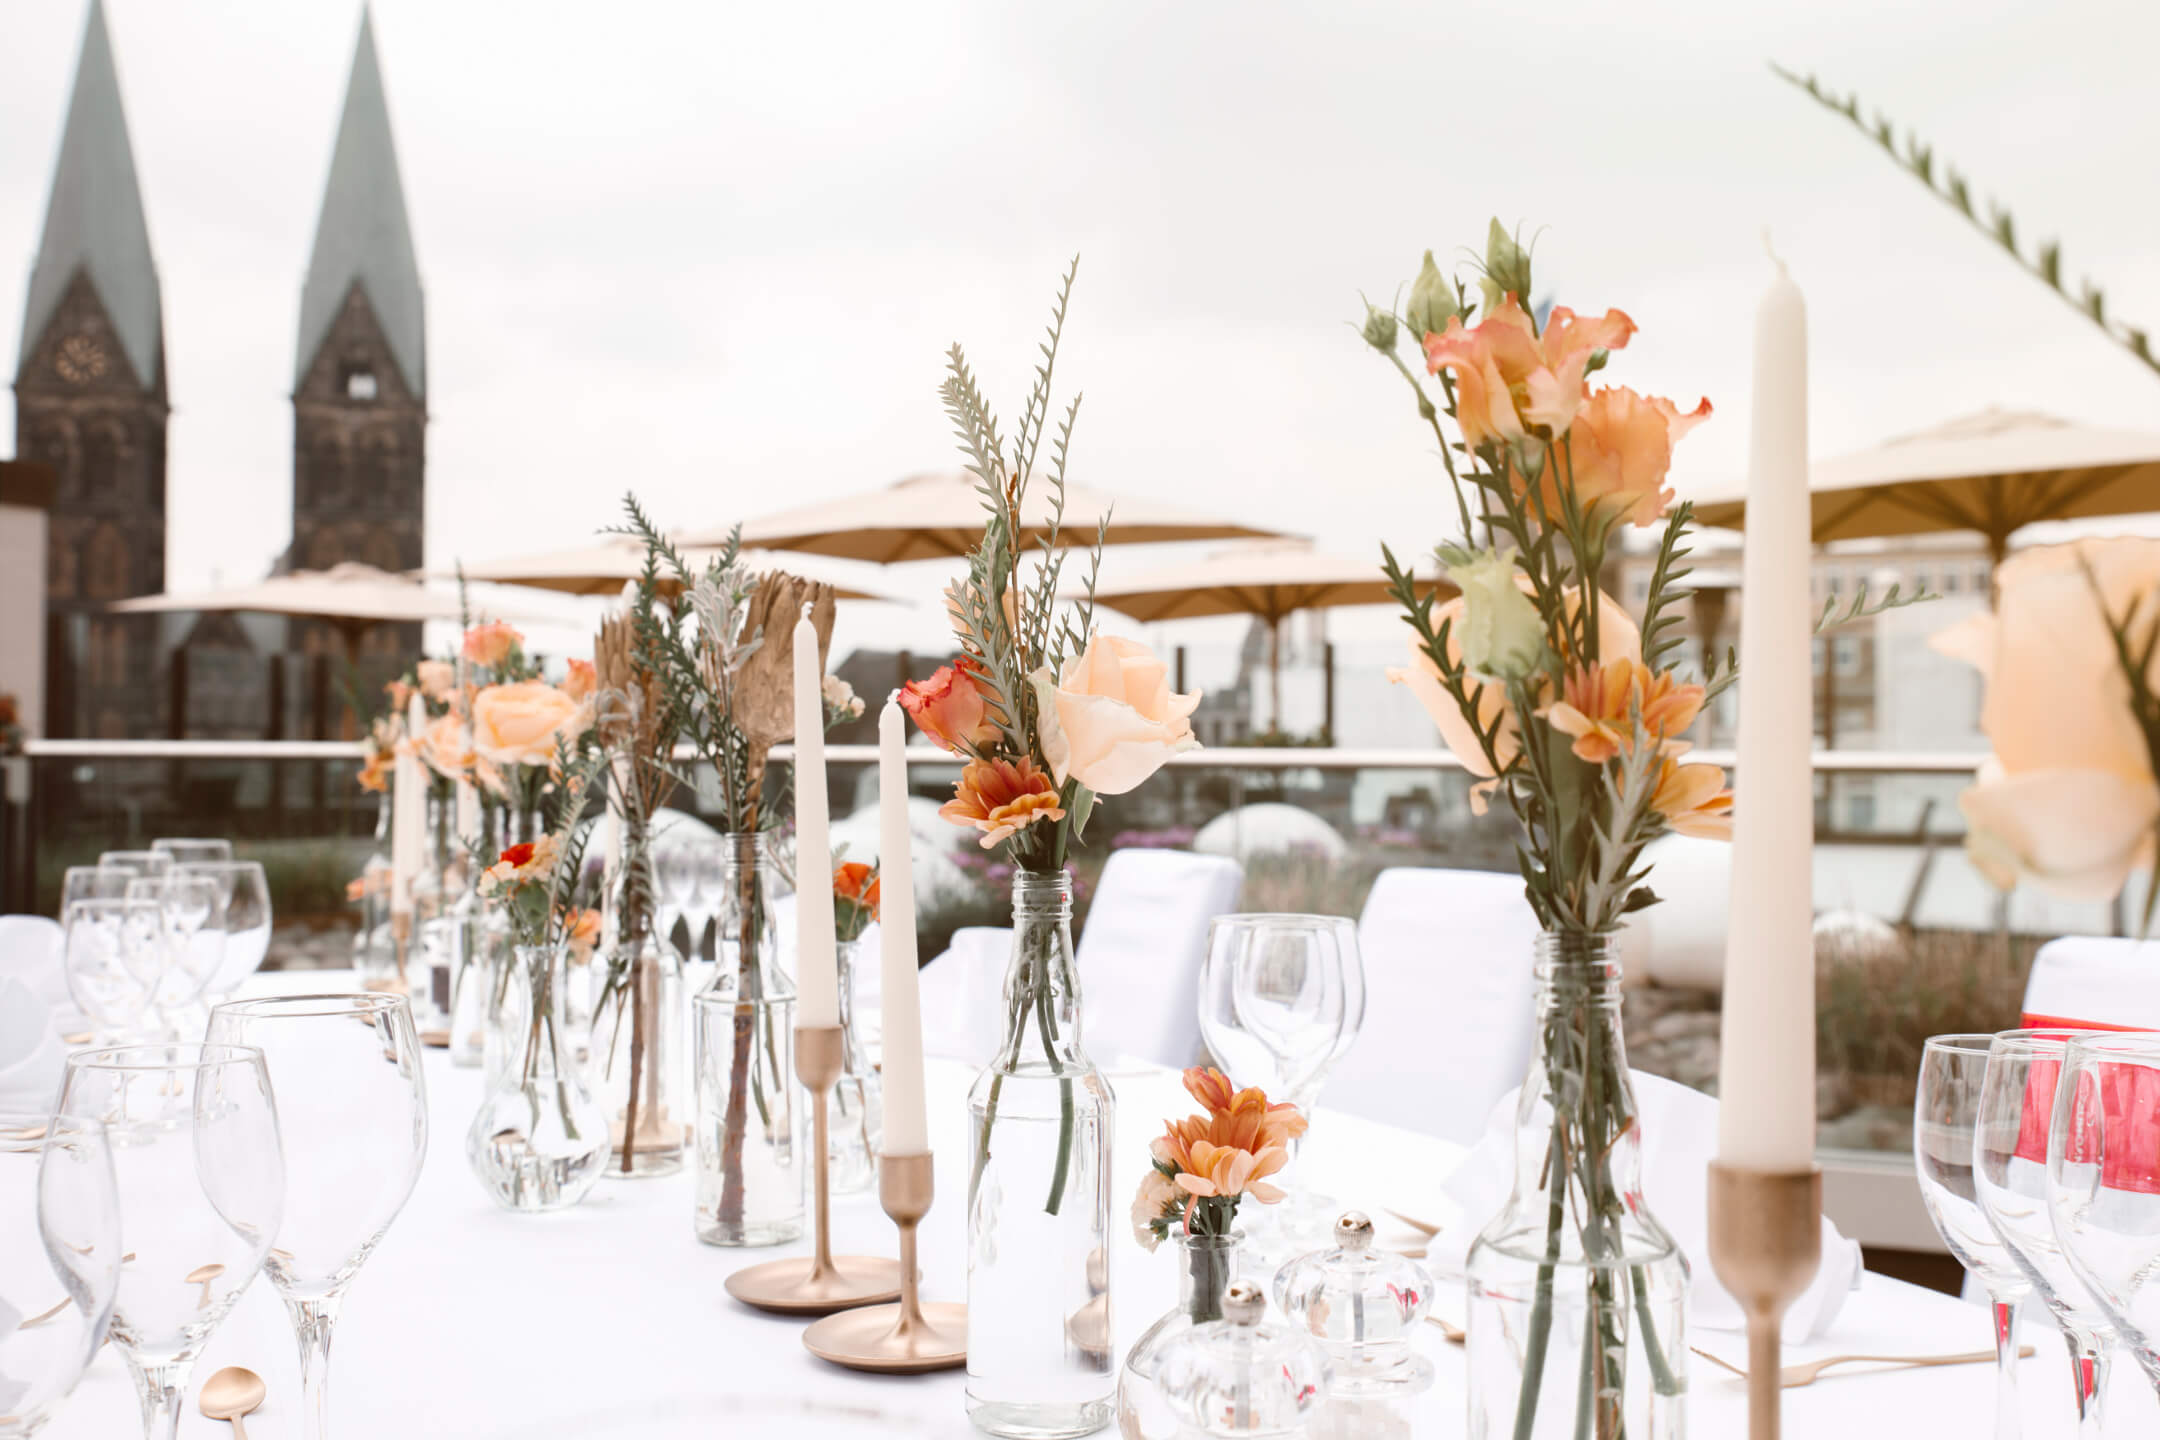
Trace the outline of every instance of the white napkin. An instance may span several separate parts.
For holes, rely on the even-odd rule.
[[[53,1022],[54,1010],[21,979],[0,976],[0,1110],[47,1113],[56,1101],[66,1053]]]
[[[1744,1329],[1744,1311],[1717,1280],[1707,1249],[1707,1168],[1715,1152],[1718,1101],[1688,1087],[1635,1069],[1630,1076],[1640,1111],[1644,1194],[1650,1209],[1680,1245],[1691,1267],[1690,1324],[1707,1329]],[[1428,1264],[1436,1271],[1461,1272],[1479,1227],[1505,1204],[1514,1180],[1515,1112],[1519,1091],[1511,1091],[1495,1105],[1482,1138],[1446,1184],[1446,1193],[1457,1203],[1462,1222],[1446,1226],[1429,1244]],[[1787,1311],[1783,1331],[1789,1340],[1805,1340],[1826,1330],[1863,1273],[1860,1246],[1840,1234],[1826,1215],[1822,1222],[1822,1263],[1809,1290]]]

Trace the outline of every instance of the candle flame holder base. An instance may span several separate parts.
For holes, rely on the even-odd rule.
[[[796,1073],[811,1095],[813,1120],[814,1254],[753,1265],[732,1273],[724,1284],[728,1293],[740,1302],[772,1313],[816,1316],[897,1299],[904,1293],[900,1264],[885,1258],[851,1255],[834,1258],[830,1249],[828,1104],[832,1087],[843,1069],[844,1057],[840,1026],[798,1026],[795,1032]]]
[[[1709,1167],[1708,1192],[1709,1251],[1719,1279],[1741,1305],[1747,1317],[1748,1338],[1749,1440],[1779,1440],[1781,1425],[1781,1318],[1787,1307],[1807,1289],[1820,1265],[1822,1176],[1817,1168],[1793,1172],[1750,1171],[1713,1162]]]
[[[916,1249],[918,1224],[929,1209],[934,1192],[932,1156],[926,1155],[880,1157],[880,1194],[883,1207],[899,1228],[901,1292],[897,1303],[869,1306],[827,1316],[804,1331],[803,1345],[823,1360],[849,1368],[877,1373],[910,1374],[960,1367],[966,1360],[967,1307],[954,1303],[923,1303],[919,1300]]]

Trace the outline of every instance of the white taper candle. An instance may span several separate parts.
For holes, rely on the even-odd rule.
[[[392,859],[391,914],[411,914],[413,907],[413,883],[418,871],[425,832],[426,781],[421,761],[414,747],[426,727],[425,703],[416,695],[410,702],[405,717],[405,735],[396,754],[393,771]]]
[[[1813,843],[1811,538],[1807,430],[1807,322],[1802,295],[1778,261],[1778,275],[1757,309],[1751,448],[1744,545],[1734,834],[1720,1068],[1719,1161],[1731,1167],[1781,1172],[1803,1171],[1813,1163],[1815,1131],[1815,977],[1812,934],[1812,847]]]
[[[882,1082],[884,1105],[882,1151],[890,1155],[928,1154],[916,927],[914,906],[904,718],[897,701],[889,701],[881,712],[879,728],[880,888]]]
[[[819,639],[806,603],[793,635],[794,783],[796,814],[796,871],[798,1024],[805,1027],[825,1027],[839,1024],[838,990],[827,786],[823,747],[824,709]]]

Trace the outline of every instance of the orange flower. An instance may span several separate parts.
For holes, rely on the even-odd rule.
[[[1184,1086],[1197,1102],[1211,1112],[1226,1111],[1230,1108],[1236,1093],[1230,1081],[1220,1070],[1213,1067],[1195,1066],[1185,1070],[1182,1077]]]
[[[592,661],[573,658],[568,661],[568,672],[560,689],[573,700],[582,700],[593,694],[597,687],[596,671]]]
[[[1643,397],[1627,387],[1607,387],[1588,396],[1569,431],[1566,451],[1544,475],[1543,494],[1548,513],[1559,514],[1555,480],[1566,483],[1580,505],[1616,508],[1637,526],[1651,526],[1662,517],[1675,496],[1665,485],[1677,440],[1711,416],[1711,403],[1705,398],[1694,411],[1683,416],[1672,402],[1661,397]]]
[[[1731,840],[1733,793],[1726,787],[1724,773],[1718,766],[1698,763],[1680,764],[1671,756],[1662,757],[1659,779],[1649,807],[1661,815],[1672,831],[1697,838]]]
[[[1569,670],[1564,687],[1565,698],[1549,707],[1546,717],[1555,729],[1574,737],[1573,754],[1587,762],[1600,765],[1633,748],[1633,714],[1638,708],[1645,731],[1675,754],[1685,751],[1686,743],[1667,739],[1686,731],[1694,722],[1706,698],[1703,685],[1679,683],[1671,671],[1652,673],[1641,662],[1625,658],[1609,661],[1596,670],[1578,666]]]
[[[358,782],[363,789],[377,793],[384,793],[388,791],[394,765],[394,751],[377,749],[370,752],[362,768],[357,773]]]
[[[394,679],[387,682],[384,687],[394,713],[401,719],[406,716],[411,700],[416,692],[413,686],[407,684],[401,679]]]
[[[585,908],[568,911],[565,926],[565,938],[572,946],[588,949],[597,943],[601,933],[602,917],[599,909]]]
[[[1192,1196],[1236,1199],[1248,1194],[1262,1203],[1274,1204],[1283,1198],[1283,1190],[1265,1182],[1264,1177],[1280,1171],[1288,1161],[1287,1151],[1279,1146],[1268,1147],[1257,1153],[1239,1148],[1216,1145],[1204,1140],[1193,1145],[1190,1165],[1174,1178],[1174,1184]]]
[[[899,701],[927,739],[954,754],[976,753],[996,739],[999,728],[989,719],[986,699],[971,676],[984,673],[977,661],[964,656],[935,672],[927,682],[909,682],[900,689]]]
[[[550,876],[558,857],[559,844],[555,835],[548,832],[537,841],[517,844],[501,852],[498,862],[482,874],[480,885],[481,893],[493,895],[506,887],[515,887],[544,881]]]
[[[880,901],[881,883],[877,871],[870,866],[859,862],[846,862],[836,867],[833,877],[833,889],[836,899],[852,901],[868,910],[870,919],[877,919]]]
[[[416,748],[423,761],[442,778],[452,780],[462,778],[470,768],[473,757],[465,727],[454,712],[446,712],[431,723],[420,735]]]
[[[1556,436],[1568,430],[1584,400],[1584,379],[1593,352],[1623,348],[1636,327],[1625,313],[1611,309],[1600,319],[1584,319],[1565,307],[1555,308],[1541,338],[1511,293],[1481,323],[1466,331],[1459,316],[1451,319],[1445,332],[1428,332],[1423,340],[1430,373],[1453,371],[1458,416],[1465,440],[1472,450],[1524,441],[1535,430]]]
[[[1159,1163],[1183,1169],[1193,1169],[1197,1146],[1208,1144],[1256,1152],[1279,1146],[1287,1152],[1288,1142],[1305,1134],[1308,1122],[1296,1106],[1288,1103],[1269,1104],[1264,1092],[1254,1087],[1237,1092],[1223,1107],[1165,1124],[1165,1134],[1151,1143],[1151,1154]]]
[[[984,832],[981,844],[986,850],[1038,820],[1060,821],[1065,815],[1049,777],[1036,769],[1029,758],[1016,763],[1000,759],[975,759],[965,767],[954,798],[940,809],[941,816],[954,824],[971,825]]]
[[[465,659],[479,666],[491,668],[501,665],[522,642],[523,635],[507,623],[497,621],[477,625],[466,631],[462,641],[461,652]]]
[[[449,701],[456,687],[456,667],[448,662],[436,660],[420,660],[415,670],[419,691],[430,701],[441,703]]]

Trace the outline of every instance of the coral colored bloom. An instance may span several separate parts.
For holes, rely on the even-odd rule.
[[[1542,337],[1511,293],[1474,328],[1465,329],[1459,316],[1450,320],[1445,331],[1423,336],[1429,373],[1453,372],[1458,417],[1465,441],[1474,450],[1522,442],[1537,430],[1553,436],[1566,432],[1584,401],[1584,381],[1593,352],[1623,348],[1636,327],[1622,311],[1610,310],[1601,318],[1582,318],[1566,307],[1555,308]]]
[[[571,910],[566,917],[564,932],[565,939],[574,947],[589,949],[598,942],[601,933],[602,919],[600,910],[590,908]]]
[[[975,754],[998,737],[998,726],[989,718],[987,701],[972,677],[983,673],[979,662],[964,656],[936,671],[926,682],[909,682],[900,689],[899,702],[927,738],[953,754]]]
[[[462,657],[476,665],[491,668],[501,665],[522,642],[522,634],[506,622],[495,621],[475,626],[465,631],[461,646]]]
[[[1692,413],[1681,414],[1672,402],[1661,397],[1643,397],[1625,386],[1599,389],[1586,400],[1568,432],[1566,449],[1548,466],[1541,483],[1547,513],[1560,514],[1556,484],[1565,485],[1585,510],[1598,506],[1621,512],[1636,526],[1650,526],[1662,518],[1675,496],[1665,483],[1678,439],[1711,416],[1711,403],[1705,398]]]
[[[833,890],[836,898],[855,902],[869,911],[869,918],[876,919],[880,902],[881,882],[877,871],[871,866],[858,862],[845,862],[834,869]]]
[[[1281,1170],[1288,1161],[1287,1150],[1273,1145],[1256,1153],[1246,1149],[1217,1145],[1203,1139],[1192,1146],[1189,1168],[1182,1169],[1173,1181],[1179,1188],[1196,1197],[1238,1198],[1248,1194],[1262,1203],[1277,1203],[1285,1193],[1263,1178]]]
[[[596,671],[592,661],[574,658],[569,660],[566,677],[560,688],[564,694],[575,700],[581,701],[593,694],[597,687]]]
[[[423,762],[443,779],[456,780],[466,775],[474,758],[465,728],[455,712],[446,712],[428,725],[417,740],[416,749]]]
[[[1555,729],[1574,737],[1573,754],[1591,764],[1602,764],[1632,749],[1635,717],[1638,710],[1645,732],[1675,754],[1686,749],[1685,743],[1672,739],[1694,724],[1707,695],[1702,685],[1680,683],[1671,671],[1652,673],[1638,661],[1618,658],[1594,671],[1582,666],[1569,670],[1564,690],[1565,699],[1550,706],[1546,717]]]
[[[939,809],[941,816],[954,824],[971,825],[983,832],[982,847],[988,849],[1038,820],[1059,821],[1066,815],[1049,777],[1036,769],[1029,758],[1016,763],[1000,759],[975,759],[966,766],[956,788],[955,798]]]
[[[1680,763],[1670,756],[1661,757],[1659,778],[1649,806],[1664,818],[1671,831],[1702,839],[1731,840],[1733,796],[1720,766],[1697,763]]]
[[[497,863],[483,873],[480,884],[483,893],[494,894],[504,888],[545,881],[551,874],[558,858],[559,843],[554,833],[546,833],[536,841],[515,845],[501,852]]]
[[[1195,1066],[1185,1070],[1182,1076],[1184,1087],[1198,1103],[1211,1112],[1228,1110],[1237,1091],[1221,1070],[1212,1067]]]

